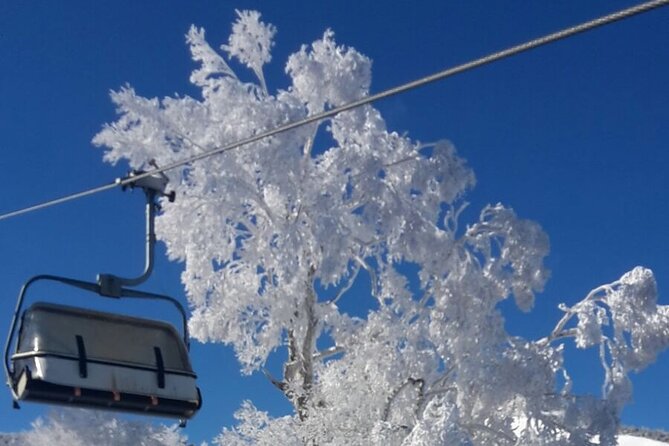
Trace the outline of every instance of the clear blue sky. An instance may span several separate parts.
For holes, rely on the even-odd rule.
[[[378,104],[390,128],[424,141],[450,138],[475,170],[478,179],[465,220],[471,219],[485,203],[500,201],[545,227],[553,245],[548,262],[553,276],[531,316],[521,315],[505,305],[510,332],[533,337],[545,334],[559,317],[558,302],[573,303],[596,285],[614,280],[637,264],[652,268],[658,280],[662,304],[669,304],[669,181],[668,126],[669,81],[669,7],[486,67]],[[270,89],[287,87],[283,68],[287,55],[332,27],[339,43],[353,46],[374,60],[373,87],[375,92],[545,33],[633,4],[630,0],[609,2],[393,1],[364,0],[337,2],[289,1],[273,2],[220,0],[143,2],[35,1],[0,1],[0,213],[107,182],[125,173],[125,166],[111,167],[101,162],[102,152],[89,143],[102,124],[116,118],[107,92],[129,82],[142,95],[198,94],[187,82],[193,66],[183,37],[191,23],[205,27],[212,47],[226,41],[236,9],[257,9],[278,28],[273,62],[266,73]],[[19,286],[33,274],[50,273],[92,280],[99,271],[135,275],[143,266],[143,211],[141,194],[113,191],[0,223],[0,333],[5,335]],[[289,409],[282,397],[262,376],[240,377],[231,352],[221,346],[194,345],[193,362],[200,376],[206,405],[185,431],[194,442],[214,437],[222,426],[233,424],[232,414],[243,399],[252,399],[258,407],[279,415]],[[634,378],[635,402],[624,411],[623,423],[669,429],[669,354],[664,354],[654,366]],[[595,353],[568,353],[577,391],[598,393],[600,374]],[[12,411],[8,392],[0,395],[0,431],[24,430],[44,409],[27,403],[21,411]],[[184,298],[179,282],[180,265],[165,262],[161,250],[155,275],[145,288]],[[65,290],[43,286],[40,298],[67,302]]]

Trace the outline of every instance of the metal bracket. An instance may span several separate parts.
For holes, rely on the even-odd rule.
[[[142,188],[145,192],[150,191],[154,191],[158,195],[166,196],[171,203],[175,200],[175,192],[173,191],[166,193],[166,187],[169,182],[168,178],[162,171],[154,174],[147,174],[147,172],[139,170],[135,170],[130,172],[126,178],[116,180],[117,183],[123,183],[122,189],[124,190],[128,187],[132,189],[137,188]],[[157,164],[152,160],[148,163],[157,168]],[[136,176],[138,179],[133,180]]]

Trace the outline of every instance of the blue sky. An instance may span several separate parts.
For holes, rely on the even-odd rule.
[[[470,72],[378,104],[390,127],[422,141],[450,138],[475,171],[479,182],[467,199],[472,203],[463,218],[470,221],[486,203],[502,202],[514,208],[520,216],[538,221],[550,236],[552,278],[529,316],[504,306],[509,332],[535,337],[545,334],[559,318],[558,302],[573,303],[599,284],[614,280],[637,264],[652,268],[657,277],[661,303],[669,305],[669,230],[668,120],[669,82],[669,7]],[[183,36],[191,24],[205,27],[212,47],[226,42],[237,9],[257,9],[278,28],[273,61],[265,72],[270,89],[288,87],[283,68],[288,54],[322,36],[324,29],[333,28],[338,42],[356,48],[374,60],[372,88],[375,92],[511,45],[634,4],[629,1],[587,2],[415,1],[277,2],[215,0],[146,2],[4,1],[0,5],[0,213],[111,181],[125,173],[125,166],[112,167],[101,162],[102,151],[89,143],[103,124],[116,118],[107,92],[129,82],[143,96],[198,94],[187,82],[193,68]],[[143,267],[143,196],[116,190],[0,223],[0,334],[7,331],[16,293],[32,274],[51,273],[92,280],[99,271],[135,276]],[[243,399],[252,399],[257,406],[279,415],[289,409],[282,397],[262,376],[240,377],[232,353],[221,346],[193,346],[193,361],[200,377],[206,406],[185,430],[194,442],[210,438],[233,421],[232,414]],[[623,423],[669,429],[669,354],[663,354],[655,365],[634,378],[636,400],[623,413]],[[595,352],[568,352],[577,391],[598,393],[600,374]],[[180,266],[164,260],[161,246],[155,274],[144,288],[184,298],[179,282]],[[45,409],[27,403],[21,411],[12,411],[9,394],[0,395],[0,432],[24,429]],[[34,298],[70,302],[66,289],[44,286]],[[164,312],[141,306],[141,311]]]

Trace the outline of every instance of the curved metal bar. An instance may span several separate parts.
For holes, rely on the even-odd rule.
[[[129,289],[122,289],[121,293],[121,297],[128,298],[138,298],[160,300],[169,302],[175,306],[182,316],[182,321],[183,337],[187,350],[190,350],[190,343],[186,311],[183,305],[176,299],[170,296],[137,290]]]
[[[120,291],[123,287],[130,286],[130,287],[139,285],[145,282],[150,276],[153,270],[154,264],[154,255],[156,239],[154,226],[155,214],[157,205],[155,201],[158,191],[148,187],[143,187],[146,198],[146,234],[145,257],[145,266],[144,270],[140,276],[133,278],[127,278],[121,277],[111,274],[100,274],[98,277],[98,283],[101,288],[101,293],[106,296],[113,297],[119,297]]]

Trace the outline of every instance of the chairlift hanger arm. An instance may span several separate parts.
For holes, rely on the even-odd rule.
[[[101,288],[101,294],[110,297],[120,297],[121,288],[139,285],[146,281],[152,273],[154,264],[154,255],[156,238],[154,229],[155,213],[158,206],[155,199],[160,196],[166,196],[171,203],[175,198],[175,192],[165,193],[168,180],[165,174],[161,172],[153,175],[144,176],[145,172],[141,171],[134,171],[129,174],[128,178],[138,177],[136,181],[128,183],[122,187],[140,188],[144,191],[146,198],[146,226],[145,267],[143,272],[140,276],[133,278],[125,278],[110,274],[102,274],[98,275],[98,283]]]

